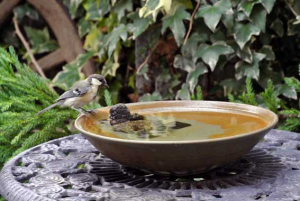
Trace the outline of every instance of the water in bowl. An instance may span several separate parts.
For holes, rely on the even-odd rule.
[[[262,128],[267,125],[267,121],[255,115],[227,112],[197,111],[177,111],[175,112],[139,113],[145,117],[145,120],[133,121],[111,126],[108,120],[107,121],[108,113],[96,117],[86,117],[83,126],[89,132],[104,136],[123,139],[153,141],[184,141],[197,140],[212,139],[228,137],[251,132]]]

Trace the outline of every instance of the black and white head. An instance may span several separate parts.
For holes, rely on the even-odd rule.
[[[90,84],[98,86],[102,86],[108,88],[109,88],[109,87],[105,79],[102,75],[97,74],[94,74],[90,75],[87,79]]]

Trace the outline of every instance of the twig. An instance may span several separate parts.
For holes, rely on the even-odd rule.
[[[142,64],[139,64],[141,65],[137,68],[137,72],[138,74],[141,70],[148,62],[155,50],[158,46],[160,42],[160,40],[158,40],[157,44],[153,47],[148,55]]]
[[[290,9],[292,13],[293,13],[295,17],[298,17],[298,14],[297,13],[292,7],[287,0],[285,0],[285,1],[287,5]]]
[[[200,6],[201,2],[201,0],[199,0],[192,14],[190,19],[189,28],[185,38],[184,41],[183,45],[185,45],[187,41],[187,39],[188,39],[192,29],[194,18],[196,13]]]
[[[44,78],[46,78],[46,77],[43,71],[36,60],[32,52],[30,47],[22,33],[19,28],[19,25],[18,24],[16,14],[13,18],[14,28],[15,26],[15,31],[17,35],[21,41],[25,48],[31,60],[39,74]]]

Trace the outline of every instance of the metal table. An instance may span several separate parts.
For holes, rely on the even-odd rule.
[[[0,194],[10,201],[48,201],[52,200],[67,201],[173,201],[209,200],[226,201],[251,201],[255,200],[268,201],[293,201],[300,200],[300,134],[276,130],[272,130],[255,148],[242,159],[230,165],[195,176],[186,178],[170,177],[164,177],[146,173],[126,167],[112,161],[101,154],[80,134],[70,136],[45,143],[30,149],[18,155],[8,162],[0,173]]]

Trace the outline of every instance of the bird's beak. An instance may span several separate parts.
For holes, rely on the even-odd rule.
[[[105,88],[109,88],[109,85],[107,84],[103,84],[103,85]]]

